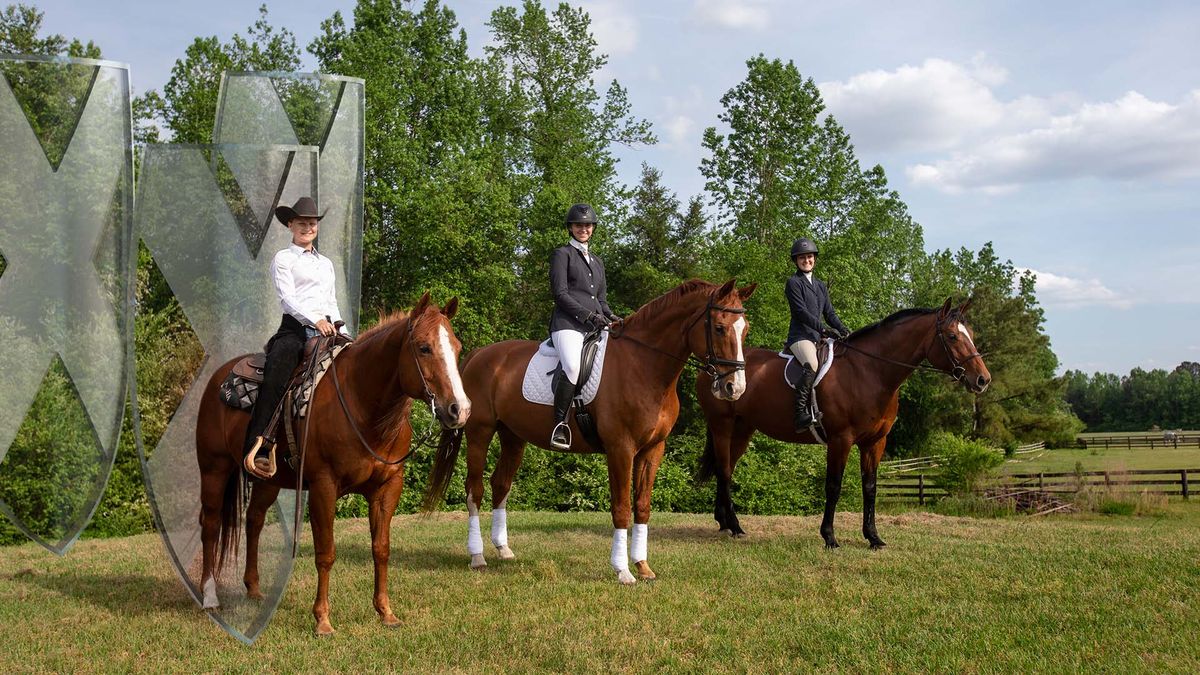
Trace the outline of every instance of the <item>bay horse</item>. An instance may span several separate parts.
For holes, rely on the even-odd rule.
[[[641,579],[656,578],[645,558],[653,484],[664,453],[666,439],[677,418],[680,406],[675,386],[686,362],[694,356],[710,374],[710,395],[723,400],[736,400],[744,390],[743,341],[748,327],[742,302],[754,292],[755,284],[738,290],[733,279],[721,286],[693,279],[647,303],[610,333],[598,393],[588,407],[597,424],[600,446],[592,446],[580,431],[573,415],[569,417],[572,442],[569,453],[606,453],[614,534],[610,561],[622,584],[637,583],[629,570],[630,552]],[[513,340],[492,344],[469,354],[463,366],[464,387],[476,407],[464,429],[468,446],[466,486],[468,515],[468,550],[474,570],[486,567],[479,525],[479,510],[484,492],[483,477],[490,440],[499,433],[501,452],[491,478],[493,515],[490,535],[501,560],[515,557],[507,541],[506,501],[527,442],[547,449],[554,424],[552,406],[527,402],[521,393],[525,370],[539,343]],[[429,511],[443,501],[461,445],[461,433],[444,431],[423,506]],[[631,517],[631,485],[634,503],[632,552],[626,549]]]
[[[413,400],[429,401],[442,428],[461,428],[470,415],[471,405],[463,390],[457,363],[461,345],[449,324],[459,305],[455,297],[442,309],[431,303],[427,291],[410,313],[396,312],[365,332],[338,356],[315,390],[306,421],[300,425],[296,437],[308,450],[301,466],[309,495],[309,510],[318,580],[313,612],[318,636],[334,632],[329,619],[329,574],[335,559],[333,532],[336,498],[349,493],[362,494],[368,502],[375,575],[374,606],[384,626],[398,625],[387,594],[387,567],[390,550],[390,522],[403,488],[404,462],[413,436],[409,414]],[[201,518],[203,607],[218,608],[216,580],[223,565],[236,553],[241,525],[238,492],[242,474],[242,450],[249,413],[226,406],[219,400],[218,388],[239,357],[219,367],[208,383],[199,408],[195,446],[201,475]],[[243,579],[248,597],[259,599],[258,545],[267,512],[282,489],[295,489],[297,475],[286,462],[280,462],[278,472],[268,481],[254,481],[245,517],[246,561]],[[287,435],[279,433],[277,452],[287,453]]]
[[[968,300],[955,309],[949,297],[940,309],[905,309],[857,331],[835,345],[836,359],[815,390],[826,435],[825,509],[820,531],[827,548],[839,547],[834,532],[834,514],[851,445],[859,445],[863,498],[863,534],[873,550],[886,546],[876,530],[875,513],[878,467],[884,453],[887,437],[897,417],[900,385],[927,360],[934,369],[950,375],[976,395],[987,389],[992,377],[974,344],[973,331],[963,318],[972,301]],[[734,536],[744,536],[730,496],[732,473],[756,430],[774,439],[798,443],[822,443],[810,431],[796,432],[793,425],[794,390],[785,383],[783,373],[787,361],[771,349],[750,349],[746,366],[747,391],[735,402],[723,401],[709,395],[709,377],[700,372],[695,387],[708,425],[706,448],[700,462],[700,478],[717,477],[714,516],[722,530]]]

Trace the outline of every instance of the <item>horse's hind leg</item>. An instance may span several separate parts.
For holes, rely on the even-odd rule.
[[[267,512],[276,500],[281,488],[265,483],[255,482],[252,487],[250,500],[246,515],[246,563],[243,579],[248,597],[261,601],[264,597],[261,591],[258,565],[259,543]]]
[[[875,522],[875,509],[877,493],[877,482],[878,466],[883,455],[886,443],[886,436],[864,446],[860,445],[860,461],[862,480],[863,502],[863,535],[869,541],[871,549],[879,550],[887,545],[878,535]]]
[[[502,426],[499,430],[501,453],[490,479],[492,494],[492,514],[491,539],[501,560],[511,560],[516,556],[508,545],[507,528],[507,512],[506,505],[513,481],[522,461],[526,445],[525,441],[510,430]]]
[[[232,465],[221,461],[217,466],[202,466],[200,495],[201,503],[199,522],[201,528],[202,560],[201,588],[203,596],[201,606],[206,610],[219,608],[219,600],[217,596],[217,576],[221,553],[219,549],[223,515]],[[226,543],[233,546],[237,545],[236,541]]]
[[[329,575],[335,559],[336,553],[333,532],[334,510],[336,497],[336,490],[329,479],[311,481],[309,491],[309,503],[310,523],[314,541],[315,563],[318,575],[317,592],[313,607],[313,614],[317,624],[315,630],[318,636],[330,635],[334,632],[329,617]]]
[[[827,549],[837,548],[839,545],[834,534],[834,519],[836,508],[840,495],[845,468],[851,444],[849,439],[839,436],[830,438],[827,447],[827,469],[825,483],[825,506],[823,519],[820,528],[820,533],[824,540]]]
[[[644,580],[652,580],[657,577],[648,564],[648,523],[650,518],[652,493],[657,471],[661,463],[665,449],[665,442],[660,442],[636,454],[634,459],[632,480],[634,507],[634,521],[630,551],[630,556],[633,561],[639,577]]]
[[[400,620],[395,616],[390,607],[390,601],[387,591],[388,565],[390,554],[390,524],[403,487],[403,472],[400,471],[368,496],[369,504],[369,523],[371,532],[375,587],[374,591],[374,606],[384,626],[393,627],[400,625]]]
[[[467,440],[468,450],[467,457],[466,498],[468,513],[468,529],[467,550],[471,558],[470,569],[480,570],[487,566],[483,553],[483,544],[479,520],[479,510],[484,489],[483,484],[483,473],[485,468],[489,443],[496,432],[494,428],[476,427],[467,431]]]

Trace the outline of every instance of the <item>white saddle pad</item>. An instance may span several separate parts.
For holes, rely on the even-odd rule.
[[[559,364],[559,357],[551,342],[547,340],[541,343],[527,366],[522,386],[522,394],[527,401],[537,404],[553,405],[553,392],[551,386],[552,374]],[[589,379],[583,386],[582,397],[585,404],[589,403],[595,398],[600,384],[609,333],[605,331],[599,344]]]
[[[834,355],[833,340],[825,337],[824,341],[827,346],[824,362],[820,363],[814,383],[814,388],[819,384],[832,365]],[[789,377],[789,368],[791,361],[795,360],[794,355],[789,352],[782,351],[777,354],[782,358],[789,359],[784,368],[784,374],[785,380],[790,387],[795,388],[795,381]]]

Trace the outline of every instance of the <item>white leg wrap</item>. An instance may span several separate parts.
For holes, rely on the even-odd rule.
[[[613,569],[619,572],[623,570],[627,571],[629,567],[627,541],[628,531],[623,529],[614,529],[613,536],[610,559]]]
[[[482,554],[484,549],[480,526],[480,517],[476,514],[468,517],[468,531],[467,546],[468,552],[471,556]]]
[[[202,609],[215,609],[219,608],[219,601],[216,592],[216,583],[214,578],[210,576],[203,584],[203,596]]]
[[[631,545],[630,556],[633,562],[647,561],[648,524],[634,524],[632,527],[632,541]]]
[[[491,540],[494,546],[498,548],[508,544],[507,533],[506,508],[495,508],[492,513],[491,534]]]

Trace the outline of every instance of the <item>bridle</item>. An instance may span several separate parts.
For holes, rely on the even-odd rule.
[[[363,448],[376,460],[386,465],[395,465],[404,462],[420,447],[432,447],[430,441],[437,432],[437,427],[441,425],[436,415],[435,398],[424,375],[413,338],[417,317],[409,317],[406,339],[415,365],[421,380],[425,399],[430,406],[431,423],[421,437],[410,443],[409,451],[396,460],[385,459],[376,453],[364,437],[350,412],[342,391],[336,370],[336,358],[331,363],[330,368],[339,402],[346,418]]]
[[[889,363],[912,369],[918,369],[941,373],[951,377],[955,382],[962,381],[965,376],[966,371],[963,365],[977,358],[981,359],[981,355],[977,350],[960,362],[953,355],[942,329],[956,314],[947,314],[946,317],[938,319],[935,326],[935,332],[951,366],[948,371],[931,365],[925,365],[924,361],[928,360],[928,346],[921,363],[913,364],[893,359],[866,351],[843,340],[839,340],[840,345],[869,357]]]
[[[712,295],[710,296],[704,313],[691,321],[684,329],[685,336],[702,316],[705,318],[705,332],[706,356],[703,361],[696,359],[693,355],[689,355],[689,360],[696,360],[698,369],[706,373],[713,379],[714,383],[745,370],[746,364],[744,360],[725,359],[717,356],[713,349],[713,310],[737,314],[746,314],[745,308],[733,308],[714,304]],[[722,371],[717,366],[728,366],[728,370]]]
[[[714,310],[738,314],[746,314],[746,309],[727,307],[714,304],[712,296],[710,296],[704,312],[699,314],[684,327],[683,332],[685,339],[688,331],[703,317],[705,321],[706,357],[702,360],[690,353],[686,360],[631,336],[615,332],[612,335],[614,339],[627,339],[648,349],[683,363],[695,363],[698,369],[706,373],[716,382],[745,370],[746,361],[726,359],[717,356],[713,349],[712,330],[712,314]],[[721,371],[717,366],[729,366],[729,370]]]

